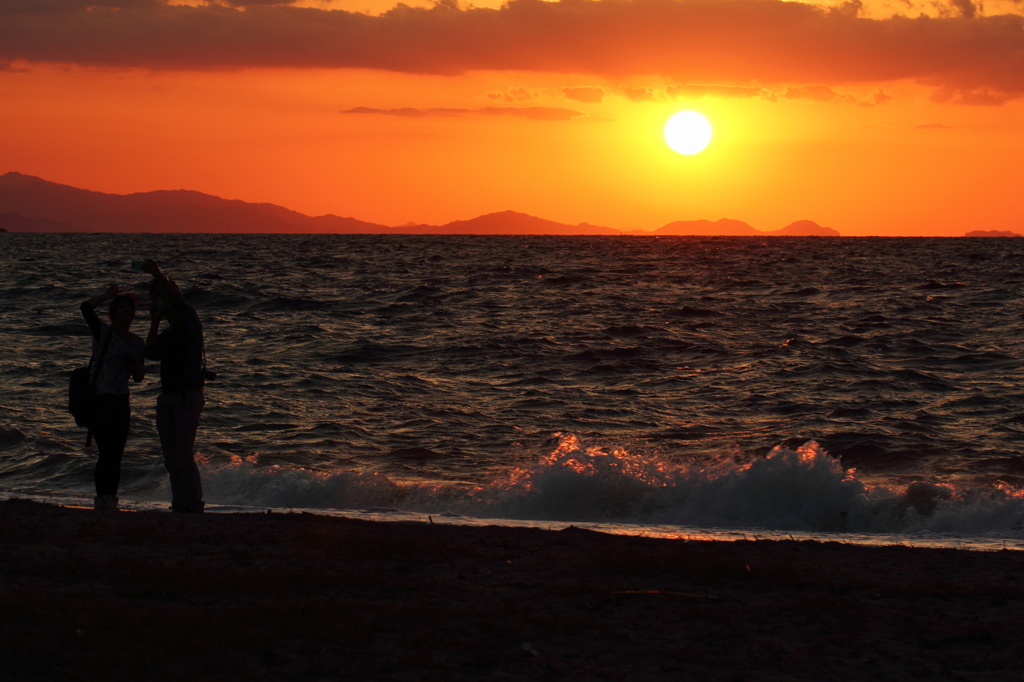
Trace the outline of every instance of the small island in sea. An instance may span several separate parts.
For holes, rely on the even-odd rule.
[[[76,231],[70,225],[46,218],[26,218],[16,213],[10,212],[8,213],[0,214],[0,232],[71,232]]]
[[[977,230],[968,232],[963,236],[967,237],[998,238],[1024,237],[1023,235],[1009,231],[989,230]]]
[[[670,223],[651,232],[638,230],[628,233],[635,235],[649,235],[662,236],[666,235],[689,236],[800,236],[841,237],[840,233],[832,228],[821,226],[810,220],[798,220],[778,230],[770,231],[759,230],[740,220],[728,219],[722,219],[715,221],[703,220],[677,221]]]

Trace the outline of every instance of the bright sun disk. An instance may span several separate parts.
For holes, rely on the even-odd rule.
[[[702,115],[694,111],[683,111],[672,116],[666,124],[664,130],[664,137],[670,148],[683,155],[691,155],[699,153],[707,147],[712,137],[712,129],[708,120]]]

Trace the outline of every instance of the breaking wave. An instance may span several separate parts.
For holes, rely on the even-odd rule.
[[[907,534],[931,533],[979,537],[1024,538],[1024,492],[1007,486],[967,487],[920,481],[901,488],[868,485],[812,440],[795,450],[777,446],[764,457],[724,456],[714,461],[695,464],[672,462],[655,455],[630,453],[627,449],[585,445],[575,434],[561,434],[553,451],[531,467],[518,469],[486,485],[468,488],[444,484],[395,482],[378,473],[343,471],[323,473],[277,466],[261,466],[256,458],[234,458],[228,465],[203,465],[203,480],[208,503],[264,507],[343,510],[369,508],[492,519],[673,525],[708,528],[759,528],[773,531]]]

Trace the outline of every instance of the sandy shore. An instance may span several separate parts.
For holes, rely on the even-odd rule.
[[[0,503],[0,678],[7,680],[690,680],[1024,680],[1024,554],[800,542],[690,542],[614,536],[574,529],[559,531],[496,527],[482,528],[362,521],[301,514],[182,516],[151,511],[107,515],[11,499]]]

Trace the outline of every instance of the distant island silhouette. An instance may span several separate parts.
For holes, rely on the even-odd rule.
[[[968,237],[983,237],[987,238],[996,237],[1024,237],[1023,235],[1009,231],[1005,231],[991,230],[987,231],[983,230],[976,230],[968,232],[963,236]]]
[[[585,223],[565,224],[509,210],[451,222],[442,225],[410,224],[393,227],[330,214],[312,217],[274,204],[230,200],[190,190],[164,190],[124,195],[97,192],[60,184],[16,172],[0,175],[0,229],[10,232],[32,232],[281,233],[394,234],[479,234],[654,236],[806,236],[839,237],[840,232],[808,220],[799,220],[775,231],[757,230],[745,222],[733,219],[676,221],[653,230],[621,230]]]
[[[758,230],[743,221],[730,219],[722,219],[715,221],[704,220],[682,221],[672,222],[651,232],[644,232],[634,231],[630,234],[636,234],[704,236],[813,236],[836,237],[842,236],[839,232],[831,228],[821,226],[810,220],[802,220],[796,221],[779,230],[769,231]]]
[[[73,227],[57,221],[46,218],[26,218],[16,213],[5,213],[0,216],[0,231],[5,232],[65,232],[76,231]]]

